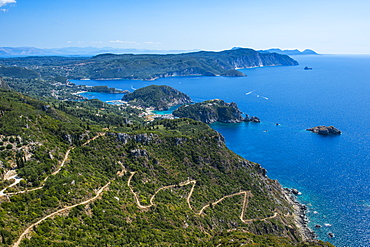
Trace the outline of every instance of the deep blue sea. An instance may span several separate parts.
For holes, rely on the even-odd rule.
[[[310,220],[309,226],[315,231],[319,239],[331,242],[337,246],[370,246],[370,55],[317,55],[315,56],[293,56],[301,65],[256,68],[241,70],[249,76],[236,78],[220,77],[177,77],[160,79],[152,82],[123,80],[117,81],[71,81],[77,84],[102,85],[130,90],[154,84],[171,86],[187,94],[196,102],[217,98],[237,103],[241,111],[261,119],[261,123],[250,123],[228,124],[215,123],[210,126],[223,134],[230,149],[247,159],[259,163],[268,170],[268,176],[273,179],[277,179],[286,187],[296,188],[303,193],[297,198],[309,208],[308,216]],[[332,125],[342,131],[341,136],[321,136],[304,130],[319,125]],[[94,97],[103,100],[121,99],[122,95],[109,95],[88,93],[89,97]],[[327,236],[329,232],[335,233],[334,239]],[[313,70],[303,70],[305,66],[313,67]],[[315,228],[315,224],[321,224],[323,228]]]

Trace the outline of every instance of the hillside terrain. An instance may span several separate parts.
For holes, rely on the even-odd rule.
[[[190,119],[158,120],[145,124],[137,115],[137,109],[119,108],[119,113],[98,101],[45,103],[12,91],[0,89],[0,131],[1,135],[0,158],[0,246],[111,246],[115,245],[180,246],[226,246],[233,243],[266,246],[332,246],[327,243],[309,240],[311,236],[304,233],[299,226],[293,205],[286,193],[277,182],[268,178],[265,170],[258,164],[246,160],[227,149],[222,136],[205,124]]]
[[[222,100],[216,99],[214,100],[210,100],[190,105],[184,105],[180,107],[173,112],[173,115],[177,117],[184,117],[189,118],[206,123],[220,122],[229,123],[236,123],[245,121],[249,121],[249,116],[243,117],[242,113],[234,102],[230,103],[227,103]]]
[[[176,76],[214,76],[218,75],[229,76],[245,76],[244,74],[234,70],[242,68],[248,68],[266,66],[278,66],[282,65],[286,66],[297,65],[298,63],[288,56],[275,53],[258,52],[252,49],[246,49],[242,48],[240,49],[217,52],[202,51],[189,53],[160,55],[149,54],[143,55],[125,54],[121,55],[109,54],[103,54],[95,56],[91,58],[65,57],[36,57],[14,58],[4,58],[0,59],[0,76],[6,76],[10,77],[14,69],[18,69],[29,78],[35,73],[43,78],[52,78],[57,76],[61,76],[71,79],[80,79],[84,78],[97,79],[134,79],[153,80],[158,78]]]
[[[163,85],[162,86],[152,85],[142,88],[138,89],[131,93],[124,95],[122,99],[123,101],[127,101],[131,104],[138,105],[143,108],[152,107],[156,110],[168,110],[170,107],[185,104],[192,102],[191,98],[187,95],[171,87]]]

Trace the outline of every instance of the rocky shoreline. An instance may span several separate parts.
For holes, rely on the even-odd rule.
[[[308,227],[308,223],[309,221],[306,214],[307,208],[307,206],[298,202],[296,198],[296,195],[301,194],[295,189],[284,188],[283,190],[286,198],[287,200],[292,206],[294,210],[294,219],[295,223],[299,230],[302,237],[302,240],[305,241],[313,240],[317,237],[313,230],[312,230]]]

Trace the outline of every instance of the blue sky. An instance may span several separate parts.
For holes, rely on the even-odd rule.
[[[237,46],[258,49],[277,48],[288,49],[296,48],[301,49],[310,48],[320,53],[355,54],[370,54],[370,0],[335,1],[331,0],[213,0],[113,0],[97,1],[91,0],[0,0],[0,47],[8,46],[12,47],[29,46],[42,48],[81,47],[108,47],[165,50],[189,50],[193,49],[212,50],[223,50]]]

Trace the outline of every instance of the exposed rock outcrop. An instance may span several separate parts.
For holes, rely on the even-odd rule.
[[[290,203],[293,206],[295,214],[294,215],[295,223],[298,227],[300,233],[304,240],[313,240],[316,236],[316,235],[308,226],[308,219],[306,215],[307,210],[307,206],[298,202],[295,195],[297,195],[292,191],[296,189],[294,189],[284,188],[284,190],[286,198]]]
[[[0,77],[0,88],[4,89],[9,90],[10,88],[7,82],[5,81]]]
[[[246,119],[245,121],[253,122],[258,123],[260,123],[260,119],[258,118],[259,117],[253,116],[249,118],[249,120]]]
[[[337,135],[342,133],[342,132],[333,126],[319,126],[315,127],[307,129],[305,130],[309,131],[322,135]]]
[[[124,144],[127,144],[128,142],[128,141],[132,140],[138,143],[140,143],[146,145],[153,142],[158,143],[160,142],[160,140],[156,134],[148,133],[139,134],[135,135],[131,135],[124,133],[107,133],[108,136],[112,136],[118,138],[116,139]]]
[[[173,112],[173,115],[177,117],[184,117],[189,118],[206,123],[220,122],[227,123],[237,123],[245,121],[245,119],[242,115],[242,112],[238,109],[237,104],[233,102],[229,103],[224,102],[223,100],[216,99],[214,100],[210,100],[190,105],[184,105],[179,108]]]
[[[214,99],[190,105],[184,105],[179,108],[173,112],[173,115],[177,117],[184,117],[189,118],[206,123],[220,122],[227,123],[251,122],[255,122],[259,123],[260,119],[254,116],[250,118],[247,114],[245,118],[235,102],[227,103],[222,100],[218,99]]]

